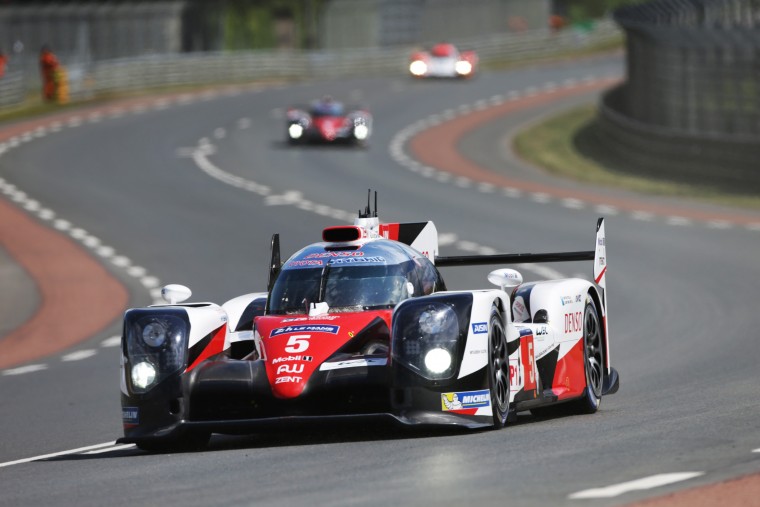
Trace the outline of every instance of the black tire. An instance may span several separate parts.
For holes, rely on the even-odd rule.
[[[159,453],[191,452],[203,450],[209,442],[211,434],[206,432],[181,432],[180,434],[165,438],[152,439],[139,442],[135,445],[140,449],[148,452]]]
[[[499,429],[505,426],[509,413],[509,363],[506,334],[502,317],[495,305],[492,309],[489,321],[489,344],[488,351],[489,355],[488,372],[489,387],[493,414],[493,429]]]
[[[587,385],[581,398],[567,404],[577,413],[592,414],[598,410],[601,401],[604,376],[604,338],[603,331],[596,306],[591,296],[587,294],[584,312],[583,330],[584,352],[584,366]]]

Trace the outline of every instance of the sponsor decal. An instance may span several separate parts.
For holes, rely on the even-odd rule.
[[[569,296],[564,296],[561,298],[561,302],[562,306],[568,305],[573,303],[573,298]]]
[[[275,384],[290,383],[298,383],[302,381],[302,377],[298,376],[282,376],[275,379]]]
[[[139,424],[139,407],[122,407],[122,416],[124,424],[135,425]]]
[[[602,238],[604,237],[596,239],[599,246],[606,246],[606,238]]]
[[[576,303],[580,303],[582,300],[582,296],[583,295],[579,294],[575,296],[575,301]]]
[[[583,323],[583,312],[575,312],[573,313],[567,313],[564,315],[565,331],[564,329],[565,334],[578,332],[582,331]]]
[[[318,320],[323,321],[321,320],[329,321],[334,320],[340,318],[339,316],[335,315],[318,315],[316,316],[307,316],[288,318],[281,320],[280,322],[284,323],[297,322],[301,322],[313,320]]]
[[[330,265],[364,264],[386,264],[386,259],[377,255],[372,257],[360,257],[338,258],[330,260]]]
[[[272,364],[278,364],[284,362],[291,362],[300,361],[309,362],[313,361],[313,356],[307,356],[297,355],[293,356],[278,357],[272,360]]]
[[[486,354],[488,350],[484,349],[479,349],[481,350],[472,350],[468,353],[472,355]]]
[[[308,332],[315,332],[322,333],[337,334],[340,328],[339,326],[324,324],[305,324],[303,325],[299,325],[287,326],[275,329],[271,332],[270,337],[274,337],[285,334]]]
[[[517,388],[521,387],[523,383],[522,379],[521,370],[519,366],[519,359],[510,359],[509,364],[510,386],[511,387]]]
[[[285,373],[298,374],[303,373],[304,369],[304,364],[303,363],[299,364],[283,364],[277,367],[276,375],[279,375]]]
[[[353,368],[358,367],[383,366],[387,365],[387,358],[361,358],[357,359],[354,359],[336,362],[326,362],[321,365],[319,369],[321,371],[327,371],[339,369]]]
[[[604,256],[600,256],[598,257],[599,261],[599,265],[601,266],[605,266],[606,265],[606,261]]]
[[[491,403],[490,390],[482,390],[478,391],[454,392],[441,394],[442,411],[459,412],[465,411],[472,413],[474,409],[485,407],[489,407]]]
[[[338,252],[326,252],[312,253],[303,258],[305,259],[324,258],[350,257],[363,257],[365,252],[359,251],[340,251]]]
[[[538,336],[548,335],[549,333],[548,328],[545,326],[543,326],[536,329],[535,335]]]
[[[530,316],[528,312],[526,307],[525,302],[522,296],[515,297],[512,307],[514,317],[517,322],[526,322],[530,320]]]
[[[297,267],[318,266],[323,266],[323,260],[295,260],[287,263],[287,267]]]
[[[481,322],[479,323],[472,323],[472,330],[474,334],[478,334],[487,333],[488,331],[488,324],[485,322]]]
[[[520,328],[519,329],[520,335],[521,337],[526,336],[533,335],[533,330],[530,328],[526,327],[522,327]]]

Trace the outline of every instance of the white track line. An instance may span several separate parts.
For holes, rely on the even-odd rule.
[[[91,455],[100,454],[111,452],[128,449],[136,448],[136,444],[124,444],[120,445],[117,445],[113,447],[101,449],[85,452],[83,454]]]
[[[2,373],[3,375],[8,376],[19,375],[39,371],[47,369],[47,364],[31,364],[20,367],[11,369],[4,370]]]
[[[0,463],[0,468],[20,464],[52,458],[60,456],[78,453],[115,445],[115,441],[87,446],[69,450],[32,457],[3,463]]]
[[[702,472],[681,472],[679,473],[670,473],[654,475],[631,481],[621,483],[600,488],[589,489],[570,494],[567,498],[574,499],[611,498],[631,491],[646,490],[691,479],[705,474]]]

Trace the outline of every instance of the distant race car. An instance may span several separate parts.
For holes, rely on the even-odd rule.
[[[278,235],[273,235],[268,290],[236,297],[221,306],[211,303],[182,304],[191,290],[176,284],[161,289],[167,304],[127,310],[124,318],[120,377],[124,437],[118,440],[150,451],[203,446],[213,432],[234,434],[320,422],[384,420],[410,425],[442,425],[501,428],[521,410],[595,413],[603,395],[618,391],[619,375],[610,365],[606,294],[606,253],[604,220],[597,221],[595,250],[544,254],[509,254],[439,257],[437,234],[433,222],[380,224],[375,197],[375,213],[368,205],[352,225],[324,228],[322,242],[310,244],[281,263]],[[502,266],[487,277],[496,288],[449,291],[437,267],[570,261],[593,260],[595,283],[576,278],[523,283],[521,273]]]
[[[333,143],[342,142],[365,144],[370,138],[372,127],[372,115],[365,109],[347,110],[345,106],[329,97],[314,101],[309,108],[291,108],[286,111],[287,123],[287,129],[286,134],[288,142],[292,144],[307,142]]]
[[[475,74],[478,63],[478,55],[473,51],[460,51],[452,44],[442,43],[434,45],[429,51],[421,51],[413,53],[410,60],[409,71],[413,77],[424,78],[430,77],[445,78],[469,78]]]

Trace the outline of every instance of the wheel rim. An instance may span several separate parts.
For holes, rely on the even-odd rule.
[[[497,325],[492,325],[491,342],[492,387],[493,389],[494,401],[501,413],[506,412],[508,406],[509,386],[509,367],[507,353],[506,339],[502,327]]]
[[[585,339],[587,368],[586,369],[589,386],[597,397],[601,396],[603,376],[603,362],[602,335],[597,314],[591,309],[587,309],[585,317]]]

